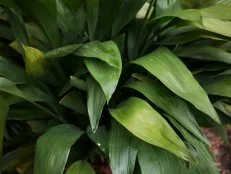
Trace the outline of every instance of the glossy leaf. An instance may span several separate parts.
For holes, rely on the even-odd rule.
[[[75,51],[80,47],[83,45],[81,44],[74,44],[72,45],[68,45],[63,47],[57,48],[46,53],[45,53],[44,57],[47,58],[51,59],[54,58],[64,57],[68,55],[73,53]]]
[[[59,174],[63,174],[64,170],[69,154],[72,145],[81,137],[82,133],[81,131],[80,131],[75,127],[71,125],[59,125],[57,126],[52,128],[38,139],[36,146],[36,151],[34,165],[34,174],[42,174],[40,173],[49,174],[53,174],[51,173]]]
[[[94,170],[91,166],[87,161],[78,161],[74,163],[69,167],[69,168],[66,173],[67,174],[95,174],[95,172]]]
[[[124,174],[128,174],[133,173],[134,168],[136,160],[137,151],[132,142],[133,137],[132,136],[127,130],[116,122],[112,120],[112,124],[109,135],[109,153],[110,163],[111,169],[113,174],[119,174],[123,173]]]
[[[132,97],[122,103],[115,109],[110,109],[111,115],[121,124],[133,134],[144,141],[156,146],[163,148],[188,161],[193,161],[193,158],[186,147],[182,141],[174,131],[171,127],[160,114],[151,107],[148,103],[143,100],[138,98]]]
[[[87,115],[87,108],[83,101],[83,100],[78,92],[74,91],[73,91],[71,92],[70,92],[63,97],[63,98],[58,102],[62,105],[75,111],[75,112],[80,113],[84,115]]]
[[[210,46],[201,46],[198,45],[194,46],[190,46],[181,48],[176,50],[176,54],[181,57],[186,57],[199,59],[203,60],[207,60],[218,61],[228,63],[230,64],[231,62],[231,55],[230,53],[223,50],[222,49]]]
[[[108,103],[110,99],[116,88],[121,73],[122,65],[120,54],[120,52],[117,46],[114,42],[110,41],[106,42],[91,42],[87,44],[86,44],[77,50],[74,54],[78,56],[88,57],[84,59],[85,64],[88,70],[94,78],[100,85],[106,97]],[[96,59],[91,59],[93,58],[98,58]],[[101,60],[96,60],[99,59]]]
[[[121,59],[119,50],[116,44],[112,41],[102,42],[95,41],[86,44],[79,48],[74,54],[75,55],[90,58],[95,58],[99,59],[103,61],[114,68],[121,69],[122,67]]]
[[[91,41],[94,40],[94,36],[97,25],[98,20],[99,16],[99,0],[86,0],[87,15],[87,19],[89,35]]]
[[[176,119],[179,122],[188,130],[197,137],[197,138],[206,143],[209,144],[208,140],[205,138],[201,132],[199,127],[195,119],[186,102],[185,102],[176,96],[175,96],[163,86],[159,83],[153,80],[144,77],[139,75],[133,75],[136,76],[139,80],[140,81],[135,81],[125,84],[125,87],[128,87],[136,90],[140,92],[152,102],[159,107]]]
[[[100,86],[92,77],[89,77],[87,80],[87,89],[88,93],[87,102],[88,113],[90,120],[91,127],[93,132],[96,132],[102,113],[104,106],[106,102],[106,98],[103,92],[101,87]]]
[[[218,171],[214,164],[215,163],[208,149],[204,144],[199,141],[186,130],[184,129],[185,128],[173,119],[171,117],[171,121],[182,134],[187,141],[194,147],[197,153],[197,159],[198,163],[196,164],[192,164],[194,163],[189,164],[189,169],[188,173],[192,174],[196,173],[200,174],[209,173],[214,174],[218,174]]]
[[[143,142],[138,141],[137,144],[139,150],[138,153],[138,160],[141,168],[141,172],[144,174],[152,174],[150,173],[160,174],[167,173],[165,174],[172,173],[181,174],[185,174],[189,171],[186,170],[186,166],[184,166],[184,164],[183,160],[180,159],[176,157],[176,156],[165,150],[151,145]]]
[[[7,102],[3,100],[2,96],[0,99],[0,121],[1,125],[0,128],[0,156],[2,155],[3,147],[4,134],[5,130],[5,125],[7,117],[9,110],[9,106]]]
[[[109,137],[108,132],[104,126],[100,126],[95,133],[91,131],[93,130],[89,127],[88,126],[87,133],[89,137],[101,150],[107,154],[108,154],[108,145]]]
[[[198,109],[205,113],[215,120],[216,122],[220,123],[220,121],[215,110],[210,102],[208,97],[206,93],[203,89],[194,78],[190,71],[187,68],[181,61],[179,58],[174,55],[171,51],[166,48],[160,48],[147,55],[132,62],[133,63],[141,66],[153,75],[157,77],[160,81],[172,91],[178,95],[182,98],[188,101],[194,105]]]

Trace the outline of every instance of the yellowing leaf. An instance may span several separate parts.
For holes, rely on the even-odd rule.
[[[23,45],[22,44],[25,54],[24,59],[26,68],[26,72],[31,75],[34,76],[41,76],[45,74],[46,60],[44,58],[44,53],[41,51],[35,48],[29,46]]]

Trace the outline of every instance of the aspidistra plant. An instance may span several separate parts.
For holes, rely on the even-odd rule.
[[[217,174],[218,170],[211,155],[208,150],[209,143],[201,131],[200,126],[217,128],[225,138],[225,132],[222,126],[230,122],[231,92],[231,43],[231,7],[227,1],[219,1],[208,7],[197,9],[183,9],[179,0],[152,0],[147,2],[143,0],[49,0],[1,0],[0,16],[0,125],[0,148],[2,155],[0,162],[0,173],[41,174],[70,174],[75,173],[92,174],[105,172],[105,167],[114,174],[129,174],[133,173],[152,174]]]

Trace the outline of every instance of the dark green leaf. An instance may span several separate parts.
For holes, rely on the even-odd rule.
[[[59,47],[61,44],[61,37],[55,21],[54,23],[55,19],[53,15],[52,15],[46,7],[45,5],[38,1],[25,0],[21,1],[14,0],[15,3],[26,13],[28,17],[32,18],[44,31],[50,42],[53,47],[54,48]]]
[[[111,126],[109,138],[109,152],[110,164],[112,171],[113,174],[129,174],[133,173],[134,168],[136,160],[137,151],[134,147],[132,143],[132,139],[133,137],[127,130],[117,123],[118,122],[113,121]]]
[[[63,174],[64,170],[69,154],[72,145],[81,137],[82,133],[81,131],[80,131],[75,127],[71,125],[59,125],[57,126],[52,128],[38,139],[36,147],[36,150],[34,166],[34,174]]]
[[[109,137],[108,132],[104,126],[100,126],[102,127],[99,127],[95,133],[91,131],[93,130],[89,127],[88,128],[87,133],[89,137],[101,150],[107,154],[108,154],[108,141]]]
[[[112,35],[113,37],[117,35],[125,26],[127,24],[135,17],[137,13],[141,8],[144,5],[145,1],[146,0],[133,1],[135,0],[124,0],[126,1],[122,1],[122,2],[118,11],[117,10],[117,15],[114,22],[112,26]]]
[[[70,92],[63,97],[59,102],[61,104],[66,107],[71,109],[78,113],[80,113],[84,115],[87,115],[87,110],[86,106],[83,101],[83,100],[78,92],[74,91],[73,91],[71,92]]]
[[[231,76],[227,76],[229,75],[225,76],[219,76],[214,78],[210,78],[202,83],[202,85],[206,92],[211,95],[216,95],[220,96],[231,97]]]
[[[75,51],[80,47],[83,45],[81,44],[75,44],[71,45],[68,45],[63,47],[57,48],[46,53],[45,53],[44,57],[50,59],[54,58],[58,58],[66,56],[73,53]]]
[[[187,173],[193,174],[197,173],[199,174],[203,174],[207,173],[212,174],[218,174],[218,171],[214,164],[215,163],[208,150],[206,146],[207,145],[205,145],[199,141],[192,135],[181,125],[176,121],[174,119],[170,118],[171,121],[182,134],[187,141],[194,147],[197,153],[197,159],[198,163],[196,164],[192,164],[194,163],[189,164],[189,172]]]
[[[89,77],[87,80],[87,87],[88,95],[87,104],[88,112],[90,120],[91,126],[93,132],[96,132],[102,113],[104,106],[106,102],[106,98],[101,87],[100,86],[92,77]]]
[[[94,40],[94,36],[97,25],[99,14],[99,0],[86,0],[87,16],[88,29],[89,35],[91,41]]]
[[[225,51],[219,48],[218,48],[211,46],[201,46],[198,45],[194,46],[183,47],[176,50],[176,54],[181,57],[196,58],[196,59],[207,60],[217,61],[224,62],[231,64],[231,53]]]
[[[5,102],[1,96],[0,101],[0,124],[1,122],[0,131],[0,156],[2,155],[3,145],[4,135],[5,129],[5,125],[7,117],[9,110],[9,106],[7,102],[6,104],[6,100]]]
[[[183,160],[180,159],[176,157],[176,156],[165,150],[140,141],[138,141],[137,144],[139,150],[138,153],[138,160],[143,174],[164,174],[162,173],[171,174],[186,174],[187,172],[186,168],[184,165]]]
[[[7,10],[7,15],[9,19],[9,21],[11,25],[12,31],[14,34],[15,38],[24,44],[28,44],[29,42],[28,35],[25,27],[24,22],[21,15],[17,13],[10,9]]]

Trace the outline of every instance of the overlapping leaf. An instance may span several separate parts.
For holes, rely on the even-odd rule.
[[[198,138],[202,141],[208,144],[208,140],[203,136],[197,123],[187,104],[182,100],[176,96],[175,96],[163,86],[159,83],[153,80],[144,77],[139,75],[135,75],[139,80],[140,81],[135,81],[125,84],[125,87],[128,87],[136,90],[140,92],[152,102],[159,107],[172,116],[183,125],[187,129]]]
[[[184,159],[189,161],[193,161],[193,158],[186,147],[182,141],[170,126],[160,114],[151,107],[148,103],[143,100],[138,98],[133,97],[123,102],[115,109],[110,109],[111,115],[121,124],[133,134],[144,141],[157,146],[165,149]]]
[[[133,142],[133,138],[131,134],[124,128],[118,123],[113,120],[109,136],[109,152],[110,164],[113,174],[122,174],[120,173],[128,174],[133,173],[134,168],[136,160],[137,150],[134,146]]]
[[[153,75],[157,77],[160,81],[172,91],[184,99],[191,103],[197,108],[208,115],[212,118],[217,122],[220,122],[216,112],[211,103],[206,93],[203,89],[195,79],[191,73],[179,58],[174,55],[171,51],[166,48],[159,48],[153,52],[132,62],[133,63],[141,66]]]
[[[68,156],[72,145],[81,137],[82,133],[82,132],[75,127],[71,125],[60,125],[52,128],[37,140],[36,151],[34,165],[34,174],[42,174],[40,173],[49,174],[63,174],[66,162],[67,162]]]

